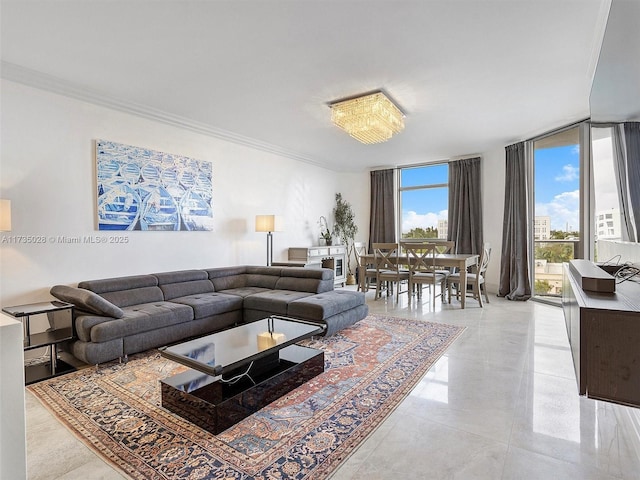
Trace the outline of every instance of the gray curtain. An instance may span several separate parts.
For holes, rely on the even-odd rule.
[[[482,217],[481,176],[481,159],[477,157],[449,162],[448,209],[448,239],[456,242],[456,253],[468,253],[479,254],[482,250],[483,240]]]
[[[527,181],[527,166],[524,141],[506,147],[506,168],[504,214],[502,244],[499,291],[498,296],[504,297],[510,300],[528,300],[531,296],[531,288],[529,272],[528,245],[528,204]]]
[[[394,186],[394,169],[380,170],[371,172],[371,193],[370,216],[369,251],[372,252],[372,243],[387,243],[396,241],[395,213],[394,198],[395,191]]]
[[[612,129],[613,164],[615,175],[619,202],[621,221],[621,236],[623,241],[627,241],[636,242],[636,237],[632,223],[627,175],[628,175],[624,135],[624,124],[616,124]]]
[[[626,149],[626,159],[628,174],[629,196],[633,218],[633,222],[637,242],[640,234],[640,122],[625,122],[624,129]]]

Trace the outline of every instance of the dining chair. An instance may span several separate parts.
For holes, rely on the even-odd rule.
[[[376,270],[376,299],[381,298],[382,284],[385,283],[387,287],[387,296],[393,293],[394,284],[396,284],[396,301],[399,301],[399,296],[401,292],[401,286],[402,282],[408,282],[409,278],[409,272],[401,269],[401,266],[398,262],[399,243],[374,243],[372,246],[374,253],[374,258]]]
[[[436,260],[437,250],[436,244],[428,242],[408,242],[403,245],[408,257],[409,273],[409,291],[414,292],[416,285],[420,286],[427,285],[429,288],[430,296],[433,302],[433,307],[435,310],[435,305],[436,297],[440,296],[444,303],[444,297],[446,282],[448,274],[437,270]],[[418,288],[415,293],[418,299],[421,297],[422,288]],[[440,293],[436,294],[436,286],[440,284]]]
[[[455,253],[455,241],[447,241],[438,239],[438,240],[433,242],[436,246],[436,254],[442,254]],[[436,271],[447,275],[451,274],[455,269],[450,267],[436,266]]]
[[[367,292],[371,288],[375,288],[377,271],[375,267],[375,263],[362,257],[367,254],[367,245],[363,242],[354,242],[354,256],[355,254],[358,276],[358,284],[357,291]]]
[[[455,241],[437,240],[433,239],[436,240],[432,242],[436,247],[436,253],[438,254],[451,253],[455,253]]]
[[[483,307],[482,295],[484,295],[486,303],[490,303],[486,288],[485,279],[486,271],[490,260],[491,248],[489,243],[484,243],[482,251],[479,260],[478,265],[470,268],[470,272],[467,273],[467,285],[472,285],[472,297],[478,300],[480,307]],[[447,281],[447,286],[449,301],[451,304],[452,287],[455,287],[456,293],[456,298],[459,299],[460,291],[460,274],[456,273],[448,276]],[[468,292],[461,292],[466,295]]]

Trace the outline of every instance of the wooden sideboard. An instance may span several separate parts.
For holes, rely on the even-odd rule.
[[[580,275],[565,262],[563,274],[563,307],[567,332],[570,343],[579,393],[588,397],[627,405],[640,406],[640,284],[633,281],[626,281],[615,285],[615,293],[596,292],[583,289]]]
[[[310,268],[332,268],[334,271],[334,278],[335,284],[344,286],[346,279],[346,247],[340,245],[336,246],[292,247],[288,249],[288,256],[289,264],[294,264]]]

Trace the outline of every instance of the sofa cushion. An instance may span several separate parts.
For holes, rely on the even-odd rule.
[[[279,275],[266,275],[254,273],[246,273],[246,286],[253,287],[263,288],[268,289],[275,289],[276,285],[280,278]]]
[[[287,267],[281,269],[281,277],[286,277],[307,278],[319,280],[334,280],[334,274],[333,270],[325,268],[315,268],[293,267]]]
[[[115,305],[91,291],[84,289],[61,285],[57,285],[51,288],[50,293],[56,298],[65,302],[74,304],[78,309],[95,314],[118,318],[122,318],[125,314],[119,307]]]
[[[157,302],[135,305],[123,308],[124,316],[119,319],[115,319],[92,326],[90,334],[92,342],[101,342],[145,332],[168,326],[191,321],[193,317],[193,309],[189,306],[171,302],[159,301]]]
[[[258,287],[245,286],[247,287],[235,288],[219,291],[222,293],[239,296],[243,298],[254,294],[262,292],[269,291],[270,289]]]
[[[202,280],[174,283],[159,286],[163,293],[164,299],[168,301],[176,298],[180,298],[191,295],[210,293],[214,292],[213,284],[207,279],[206,280]]]
[[[283,290],[269,290],[248,296],[244,300],[244,308],[269,312],[276,314],[286,315],[288,304],[298,299],[310,296],[313,294],[306,292],[299,292]]]
[[[274,288],[282,290],[287,290],[300,291],[314,293],[320,293],[334,290],[333,274],[330,279],[324,280],[313,278],[308,278],[292,276],[284,276],[279,279]]]
[[[214,286],[215,291],[225,290],[235,288],[241,288],[246,286],[246,275],[245,277],[246,267],[231,267],[227,268],[217,268],[204,270],[207,272],[209,279]]]
[[[114,321],[114,317],[107,317],[100,315],[88,314],[86,315],[80,315],[75,318],[74,321],[76,332],[78,339],[84,342],[91,342],[91,329],[96,325],[107,322]]]
[[[135,289],[139,288],[157,286],[158,282],[157,278],[151,275],[137,275],[133,276],[116,277],[112,278],[86,281],[78,283],[78,287],[87,289],[99,294],[116,291]]]
[[[99,280],[85,281],[79,283],[78,287],[93,291],[117,306],[124,307],[146,303],[159,302],[163,301],[164,297],[162,292],[158,286],[158,279],[152,275],[137,275]]]
[[[195,319],[199,319],[237,310],[241,310],[243,306],[243,298],[240,296],[216,292],[203,293],[185,296],[171,299],[171,302],[187,305],[193,309]]]
[[[336,290],[310,296],[292,301],[288,306],[287,315],[293,317],[317,321],[321,321],[333,316],[365,304],[364,293],[345,290]]]
[[[247,278],[246,283],[247,286],[259,287],[263,288],[272,289],[276,289],[276,284],[282,273],[282,268],[278,268],[270,266],[263,267],[253,266],[248,266],[246,273]]]
[[[99,294],[103,297],[122,308],[132,306],[149,303],[164,301],[164,295],[158,286],[154,287],[149,287],[127,290]]]
[[[207,280],[208,276],[207,272],[203,270],[182,270],[178,271],[155,273],[151,275],[155,276],[158,280],[158,285],[161,285],[175,283],[181,283],[190,281]]]
[[[158,287],[162,290],[165,300],[170,300],[191,295],[211,292],[215,291],[213,285],[210,281],[206,272],[201,270],[185,270],[187,271],[166,272],[153,274],[158,280]]]

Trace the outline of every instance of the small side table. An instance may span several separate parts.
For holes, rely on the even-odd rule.
[[[50,359],[48,363],[25,366],[25,383],[28,384],[56,376],[76,369],[64,361],[58,359],[58,344],[71,340],[76,337],[73,327],[73,304],[57,301],[50,301],[2,308],[2,311],[22,321],[24,334],[23,347],[24,351],[45,347],[50,347]],[[48,331],[32,334],[30,322],[32,316],[39,314],[54,314],[65,311],[71,315],[71,326],[60,328],[53,328]]]

